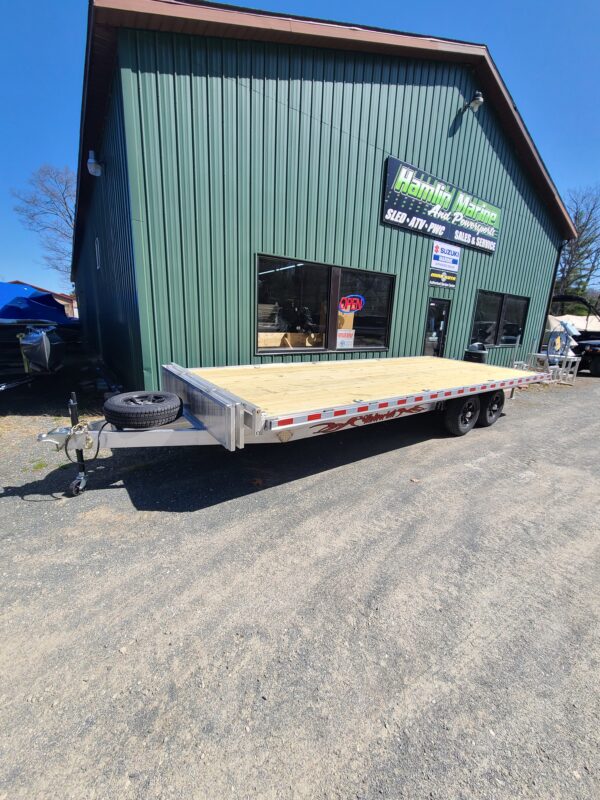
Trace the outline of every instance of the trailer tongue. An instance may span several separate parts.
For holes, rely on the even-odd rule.
[[[96,453],[103,448],[220,444],[232,452],[248,444],[285,442],[362,426],[437,409],[443,410],[446,429],[454,435],[464,435],[475,425],[490,426],[501,415],[506,390],[512,396],[515,388],[547,380],[546,374],[433,357],[414,357],[258,365],[220,368],[186,369],[175,364],[163,365],[163,393],[127,393],[131,401],[121,419],[118,415],[118,402],[111,404],[110,422],[82,424],[71,406],[71,426],[40,434],[38,439],[76,453],[80,473],[71,486],[72,494],[78,494],[87,483],[83,454],[86,449]],[[161,405],[154,418],[168,420],[165,409],[174,408],[172,419],[159,427],[139,429],[136,414],[145,426],[153,416],[152,405]]]

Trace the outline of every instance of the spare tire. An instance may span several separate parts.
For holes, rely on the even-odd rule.
[[[107,399],[103,407],[105,418],[108,422],[119,428],[148,429],[171,423],[181,416],[182,410],[182,402],[180,397],[172,393],[162,392],[148,392],[138,391],[119,394]]]

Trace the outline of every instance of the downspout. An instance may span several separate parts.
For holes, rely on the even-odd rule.
[[[558,251],[551,284],[546,311],[543,320],[543,325],[540,339],[538,347],[538,352],[541,352],[545,331],[546,322],[549,314],[555,289],[555,285],[559,266],[563,250],[568,240],[563,240],[560,245]]]

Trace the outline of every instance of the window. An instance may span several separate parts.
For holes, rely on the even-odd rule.
[[[313,349],[326,350],[381,349],[387,347],[394,278],[385,274],[261,256],[258,260],[257,350],[261,351],[291,349],[298,350]]]
[[[495,345],[502,303],[502,295],[485,292],[479,292],[476,305],[475,316],[471,338],[471,343],[476,342],[480,342],[487,345]]]
[[[474,319],[470,343],[479,342],[489,346],[518,346],[522,341],[529,301],[527,298],[484,291],[480,291],[477,298]]]
[[[378,273],[342,269],[338,297],[338,324],[337,343],[338,349],[386,347],[392,277]]]
[[[528,301],[526,298],[518,297],[507,295],[504,300],[503,313],[501,319],[498,344],[503,345],[512,345],[517,346],[521,344],[527,315]]]
[[[258,272],[258,349],[284,348],[325,347],[327,328],[327,298],[329,291],[329,270],[324,266],[299,262],[289,262],[260,258]]]

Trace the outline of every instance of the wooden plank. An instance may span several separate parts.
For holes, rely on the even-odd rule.
[[[485,383],[492,383],[530,376],[534,373],[502,367],[433,357],[415,357],[341,361],[274,364],[204,369],[192,369],[188,371],[223,388],[258,407],[269,416],[299,413],[316,409],[324,409],[358,403]]]

